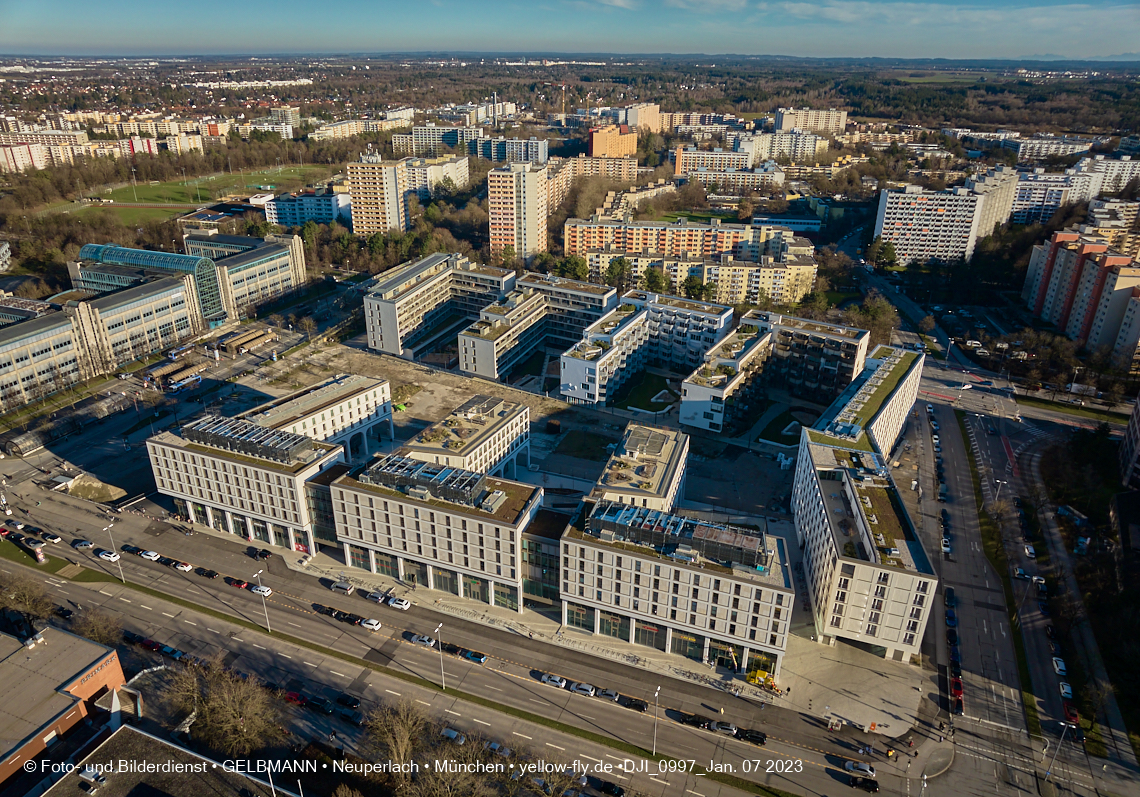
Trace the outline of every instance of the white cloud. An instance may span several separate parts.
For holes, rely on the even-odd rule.
[[[749,0],[666,0],[666,6],[696,11],[707,10],[718,12],[728,12],[744,10],[749,5]]]

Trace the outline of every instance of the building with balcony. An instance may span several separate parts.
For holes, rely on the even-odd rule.
[[[326,468],[344,461],[343,447],[324,443],[303,435],[262,426],[250,420],[207,415],[182,425],[180,432],[164,431],[148,439],[146,443],[157,490],[173,498],[180,516],[243,538],[306,553],[316,552],[312,518],[306,498],[306,482]]]
[[[530,467],[530,408],[524,403],[483,395],[476,395],[441,420],[418,434],[397,452],[401,455],[433,464],[496,476],[515,477],[519,467]]]
[[[804,568],[818,641],[829,646],[842,639],[882,651],[885,659],[916,662],[927,622],[935,608],[934,596],[938,580],[931,562],[908,515],[889,472],[888,462],[917,395],[924,355],[881,346],[867,360],[865,371],[831,406],[811,429],[802,429],[791,501],[798,542],[804,550]]]
[[[721,340],[728,333],[733,311],[729,307],[639,291],[631,291],[623,295],[620,306],[585,329],[581,340],[561,356],[561,393],[570,404],[606,404],[612,402],[623,384],[650,364],[676,371],[691,372],[702,361],[706,351]]]
[[[804,130],[833,135],[839,135],[845,132],[847,121],[847,112],[833,109],[824,110],[805,108],[779,108],[776,113],[775,120],[775,130],[780,131],[790,131],[794,129]]]
[[[751,311],[742,318],[738,327],[705,355],[705,362],[683,382],[679,419],[679,423],[717,433],[739,434],[748,431],[740,425],[751,416],[750,412],[760,398],[764,385],[764,370],[772,350],[772,330]]]
[[[526,531],[541,509],[543,490],[538,487],[396,455],[392,455],[332,480],[330,487],[336,530],[349,567],[382,574],[434,590],[521,612],[523,607],[524,577],[519,557]]]
[[[748,315],[763,328],[770,328],[772,332],[772,354],[765,368],[769,383],[786,389],[793,394],[816,398],[836,396],[846,389],[864,369],[870,337],[868,331],[763,311],[754,311]]]
[[[661,510],[587,498],[575,520],[562,535],[561,589],[563,626],[619,639],[703,662],[713,663],[763,678],[780,676],[795,597],[788,556],[782,539],[759,531],[674,515]]]
[[[623,158],[636,156],[637,148],[637,132],[626,125],[615,125],[611,124],[589,129],[589,137],[588,152],[591,157],[608,158]]]
[[[310,221],[321,224],[328,224],[335,221],[346,226],[351,225],[351,198],[348,193],[319,190],[280,195],[265,205],[266,220],[272,223],[288,227],[299,227]]]
[[[452,330],[457,330],[478,318],[483,308],[501,298],[514,288],[516,276],[513,271],[480,265],[459,254],[436,253],[387,271],[364,298],[365,317],[369,348],[412,359],[423,345]]]
[[[630,423],[606,464],[591,494],[595,500],[650,508],[663,512],[671,512],[679,499],[684,498],[684,486],[689,443],[688,435],[675,430]]]
[[[513,163],[507,166],[491,170],[488,174],[489,245],[492,257],[499,256],[509,248],[515,255],[528,260],[535,255],[548,250],[547,216],[549,212],[550,180],[549,166],[541,166],[531,163]]]

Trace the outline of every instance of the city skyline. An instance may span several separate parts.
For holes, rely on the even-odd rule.
[[[817,3],[746,0],[550,0],[545,3],[429,1],[433,12],[425,15],[421,6],[374,6],[353,0],[339,4],[337,17],[326,16],[327,23],[314,25],[312,7],[293,0],[282,0],[271,17],[258,17],[255,25],[236,25],[199,37],[187,36],[184,22],[178,15],[146,15],[114,20],[75,0],[60,0],[49,16],[39,4],[0,0],[0,55],[164,55],[459,52],[468,53],[546,52],[550,53],[721,54],[861,58],[1030,59],[1034,58],[1099,59],[1136,56],[1133,32],[1140,20],[1136,5],[1118,0],[1096,5],[1054,0],[1001,3],[919,3],[906,0],[827,0]]]

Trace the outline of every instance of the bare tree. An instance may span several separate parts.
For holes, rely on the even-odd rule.
[[[191,728],[192,736],[229,757],[243,757],[269,743],[281,733],[278,705],[256,679],[244,679],[224,667],[220,655],[202,667],[188,667],[178,670],[167,688],[167,694],[172,703],[181,710],[195,713],[195,720]]]
[[[97,609],[88,609],[79,613],[72,624],[72,632],[104,645],[113,646],[119,642],[122,634],[122,623],[116,618]]]
[[[441,763],[454,764],[454,771],[440,770],[433,766],[419,774],[408,793],[417,797],[489,797],[497,791],[493,786],[495,778],[491,775],[475,771],[474,765],[485,758],[484,746],[486,739],[477,734],[467,734],[463,745],[456,744],[437,735],[433,759]]]
[[[923,333],[928,334],[932,332],[936,326],[936,322],[933,316],[927,315],[920,320],[918,326]]]
[[[285,317],[279,313],[273,313],[267,319],[270,324],[281,329],[285,324]]]
[[[305,333],[308,340],[311,341],[313,334],[317,331],[318,326],[315,320],[309,316],[305,316],[299,320],[298,325],[301,330]]]
[[[15,572],[2,577],[3,594],[9,606],[19,610],[32,619],[42,620],[51,614],[54,603],[42,583],[21,572]]]
[[[411,761],[424,747],[426,743],[425,737],[429,726],[426,716],[412,701],[405,699],[391,705],[385,705],[373,711],[367,719],[365,724],[372,742],[384,756],[393,761]],[[411,781],[409,773],[393,773],[393,779],[399,784],[406,785]]]

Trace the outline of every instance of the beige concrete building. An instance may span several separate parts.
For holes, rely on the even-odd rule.
[[[625,122],[631,129],[653,133],[660,133],[662,129],[661,115],[659,105],[655,103],[639,103],[626,107],[625,112]]]
[[[46,168],[49,162],[47,153],[43,144],[35,143],[11,144],[0,145],[0,173],[16,173],[34,169],[41,169]]]
[[[825,110],[805,108],[781,108],[777,110],[775,118],[775,130],[780,131],[790,131],[794,129],[804,130],[837,136],[844,132],[847,124],[847,112],[833,109]]]
[[[357,470],[333,480],[330,484],[336,531],[349,567],[379,573],[434,590],[522,612],[524,579],[520,556],[526,530],[541,509],[543,488],[460,469],[443,467],[392,454],[364,470]]]
[[[530,259],[534,255],[548,250],[547,218],[549,211],[549,166],[540,166],[530,163],[513,163],[504,167],[491,170],[488,174],[488,206],[490,233],[489,240],[492,257],[500,256],[509,246],[518,258]]]
[[[520,467],[527,468],[530,463],[530,408],[523,403],[485,395],[476,395],[441,420],[418,434],[398,451],[399,455],[429,463],[497,476],[516,478]]]
[[[613,502],[668,512],[672,511],[678,500],[683,499],[689,440],[688,435],[672,429],[651,427],[635,423],[630,423],[606,464],[591,494],[595,500]]]
[[[590,130],[588,152],[591,157],[606,158],[623,158],[636,156],[637,148],[637,132],[626,125],[604,125]]]
[[[409,217],[408,198],[411,192],[407,170],[408,159],[386,161],[379,155],[365,154],[358,161],[347,164],[353,233],[363,236],[410,229],[412,221]]]
[[[180,434],[163,431],[146,441],[157,490],[174,498],[179,514],[193,521],[243,538],[306,553],[316,552],[312,520],[305,494],[305,483],[324,469],[344,460],[343,447],[321,443],[303,435],[267,428],[248,420],[208,415],[182,425]]]

